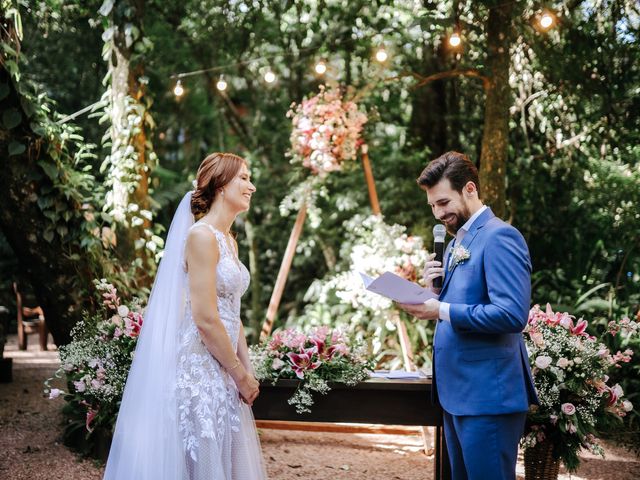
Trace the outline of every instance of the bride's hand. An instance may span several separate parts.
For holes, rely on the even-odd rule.
[[[236,381],[237,386],[241,397],[244,402],[251,406],[257,397],[259,393],[259,382],[250,374],[247,371],[244,376]]]

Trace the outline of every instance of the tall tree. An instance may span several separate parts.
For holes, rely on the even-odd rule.
[[[490,205],[497,216],[503,218],[506,213],[506,180],[509,134],[510,108],[512,104],[512,95],[509,83],[509,72],[511,60],[510,51],[513,35],[513,18],[516,8],[514,2],[503,2],[499,1],[490,7],[486,27],[487,49],[487,65],[488,81],[486,87],[485,112],[480,162],[480,181],[483,199]]]

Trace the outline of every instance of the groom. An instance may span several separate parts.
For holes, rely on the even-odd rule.
[[[442,286],[438,300],[431,299],[421,305],[399,305],[408,312],[421,319],[437,321],[434,343],[433,370],[435,389],[443,410],[445,436],[454,480],[515,479],[515,467],[519,440],[522,435],[529,405],[538,403],[532,381],[525,347],[521,333],[527,322],[530,299],[530,281],[531,265],[527,245],[518,230],[497,218],[479,198],[480,187],[477,169],[465,154],[448,152],[428,164],[417,181],[426,194],[434,216],[443,223],[454,238],[445,252],[444,266],[430,258],[425,267],[424,276],[430,289],[434,278],[444,275]]]

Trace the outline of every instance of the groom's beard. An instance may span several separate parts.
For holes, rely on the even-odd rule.
[[[450,235],[455,237],[459,229],[468,221],[471,216],[469,209],[465,207],[462,211],[455,212],[446,216],[453,216],[454,218],[451,222],[445,223],[446,230]]]

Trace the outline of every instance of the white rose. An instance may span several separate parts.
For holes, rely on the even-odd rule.
[[[582,362],[582,358],[580,357],[575,357],[574,360],[575,364],[581,364]]]
[[[552,358],[548,356],[538,356],[535,361],[535,365],[540,369],[544,370],[545,369],[552,363]]]
[[[559,367],[564,369],[565,368],[569,365],[569,360],[563,357],[562,357],[557,361],[556,365]]]
[[[628,401],[629,400],[624,400],[622,403],[623,408],[625,411],[626,412],[630,412],[632,409],[633,411],[633,406],[632,402]]]
[[[124,305],[120,305],[122,306],[118,306],[117,312],[118,310],[118,315],[122,317],[126,317],[128,315],[129,311],[128,307]]]

